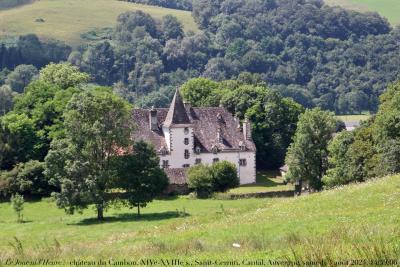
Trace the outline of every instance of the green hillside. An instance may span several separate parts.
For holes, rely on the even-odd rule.
[[[118,259],[137,260],[141,258],[159,258],[174,257],[191,261],[205,259],[248,260],[252,259],[315,260],[382,259],[399,259],[400,251],[400,175],[358,185],[354,185],[317,194],[288,199],[205,200],[195,200],[184,197],[168,200],[159,200],[150,204],[140,219],[133,215],[134,211],[125,208],[108,210],[105,223],[98,223],[94,218],[94,211],[90,209],[79,215],[67,216],[50,201],[32,202],[26,205],[23,224],[15,224],[15,217],[8,203],[0,204],[0,262],[11,257],[62,259],[82,259],[93,260],[114,258]]]
[[[400,24],[400,16],[398,15],[400,12],[400,1],[396,0],[325,0],[326,3],[330,5],[338,5],[347,8],[363,12],[370,11],[376,11],[381,15],[387,18],[391,24],[396,25]]]
[[[197,27],[192,17],[190,12],[152,6],[142,5],[114,0],[40,0],[28,5],[6,10],[0,11],[0,35],[4,36],[9,35],[14,36],[29,33],[34,33],[43,38],[52,38],[64,41],[69,44],[76,45],[82,42],[80,35],[94,29],[99,29],[115,25],[117,16],[121,13],[130,10],[141,10],[150,14],[155,18],[160,18],[165,15],[170,14],[174,15],[179,18],[184,25],[186,30],[196,30]]]

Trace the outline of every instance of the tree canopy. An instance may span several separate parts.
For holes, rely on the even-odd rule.
[[[331,139],[336,129],[336,120],[333,114],[316,108],[318,109],[306,110],[306,112],[300,116],[296,132],[293,141],[288,150],[285,160],[289,170],[286,177],[289,180],[293,182],[297,181],[299,182],[308,181],[311,188],[315,190],[319,190],[322,189],[322,178],[325,174],[328,168],[328,144]]]
[[[138,215],[140,215],[140,208],[144,207],[156,197],[160,195],[165,190],[169,183],[168,177],[166,175],[159,165],[159,158],[153,147],[144,141],[140,141],[133,144],[132,153],[129,153],[116,159],[117,171],[118,174],[115,183],[115,188],[121,188],[124,192],[123,202],[131,208],[136,207],[138,211]]]
[[[128,124],[130,116],[129,106],[124,100],[114,95],[108,88],[99,88],[74,95],[70,101],[63,115],[65,119],[65,138],[53,141],[51,149],[46,157],[47,175],[53,179],[52,183],[60,186],[61,192],[55,194],[58,206],[70,213],[85,208],[92,203],[97,207],[98,219],[103,219],[103,213],[110,201],[106,193],[112,186],[112,182],[116,174],[113,165],[113,158],[119,155],[120,151],[129,150],[131,143],[132,125]]]

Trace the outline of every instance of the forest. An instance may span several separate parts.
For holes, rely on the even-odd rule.
[[[365,112],[377,112],[378,98],[389,84],[399,77],[399,30],[391,28],[387,20],[376,13],[360,13],[326,5],[320,0],[257,0],[252,1],[236,0],[214,1],[200,0],[193,3],[193,16],[201,30],[197,32],[185,32],[178,19],[170,15],[158,20],[141,11],[124,13],[119,16],[117,25],[104,40],[80,46],[74,50],[57,41],[41,41],[33,35],[23,36],[11,43],[4,39],[0,52],[0,68],[6,69],[0,77],[0,84],[5,83],[5,73],[13,71],[18,64],[31,64],[38,69],[50,62],[68,61],[90,75],[93,83],[113,87],[114,91],[135,105],[147,107],[152,105],[162,107],[168,104],[174,88],[195,77],[203,77],[216,81],[235,79],[243,72],[256,73],[271,88],[286,97],[290,97],[305,107],[317,107],[340,114],[355,114]]]

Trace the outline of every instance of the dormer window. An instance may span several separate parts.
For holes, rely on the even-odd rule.
[[[201,152],[201,148],[198,146],[196,146],[195,151],[196,154],[200,154]]]
[[[223,139],[222,130],[223,129],[219,128],[218,127],[217,134],[218,143],[222,144],[223,143]]]
[[[217,115],[217,119],[219,123],[224,123],[224,121],[223,117],[219,112]]]
[[[245,151],[246,149],[246,147],[242,141],[239,142],[239,147],[240,151]]]
[[[166,147],[164,146],[160,148],[159,153],[163,156],[164,156],[168,154],[168,151]]]
[[[214,145],[213,145],[211,149],[212,153],[216,154],[220,151],[219,150],[218,146]]]

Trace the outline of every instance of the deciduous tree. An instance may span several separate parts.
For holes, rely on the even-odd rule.
[[[153,147],[144,141],[134,143],[132,151],[123,156],[116,158],[117,176],[115,184],[115,187],[121,189],[125,192],[122,199],[125,204],[131,208],[136,207],[137,209],[138,215],[140,215],[140,208],[146,207],[148,203],[161,194],[166,188],[169,182],[166,175],[159,165],[159,158]]]
[[[55,194],[58,206],[65,209],[69,213],[86,208],[91,204],[95,204],[97,211],[97,218],[101,221],[104,217],[104,211],[107,207],[110,200],[107,193],[111,186],[116,173],[113,164],[113,158],[118,156],[121,152],[130,148],[133,127],[130,123],[130,109],[128,104],[119,97],[112,94],[112,90],[108,88],[97,88],[74,95],[70,102],[64,114],[65,120],[65,139],[53,141],[51,150],[46,158],[47,168],[46,174],[53,179],[52,183],[61,187],[61,192]]]
[[[293,181],[308,181],[312,189],[319,190],[322,188],[322,178],[328,168],[328,144],[336,128],[336,120],[333,114],[329,112],[323,111],[317,108],[317,109],[308,110],[300,116],[293,142],[290,146],[286,158],[286,163],[289,169],[287,176],[287,179]]]

